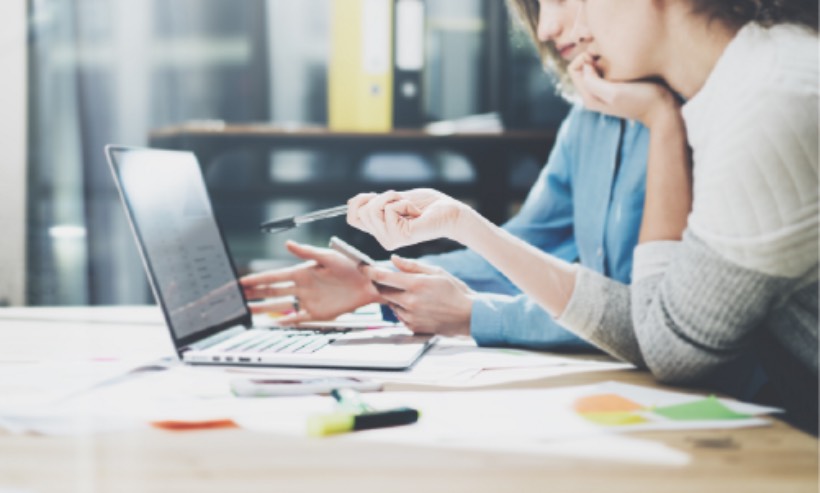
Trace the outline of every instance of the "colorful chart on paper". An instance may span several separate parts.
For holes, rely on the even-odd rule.
[[[705,421],[749,419],[750,415],[735,412],[724,405],[714,396],[694,400],[685,403],[661,407],[646,407],[620,395],[612,393],[605,393],[586,396],[576,399],[573,405],[574,411],[585,419],[601,426],[629,426],[662,420],[681,421]]]

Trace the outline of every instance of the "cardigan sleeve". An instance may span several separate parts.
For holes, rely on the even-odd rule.
[[[736,358],[750,343],[756,329],[783,294],[794,291],[802,281],[796,279],[772,276],[731,263],[687,231],[682,242],[667,250],[667,269],[646,269],[646,274],[633,281],[631,288],[580,267],[574,293],[559,321],[585,339],[618,357],[641,367],[647,367],[660,381],[680,383],[698,380],[719,366]],[[658,265],[664,252],[651,252],[644,258],[641,246],[635,254],[636,271],[644,264]]]

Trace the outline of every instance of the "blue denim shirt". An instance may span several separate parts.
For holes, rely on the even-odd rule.
[[[575,106],[563,122],[548,160],[518,214],[506,223],[503,228],[544,251],[571,262],[576,261],[609,277],[628,284],[631,279],[633,249],[637,243],[643,208],[649,131],[641,124],[595,113]],[[545,311],[480,256],[467,249],[444,254],[422,257],[423,262],[439,266],[466,282],[474,290],[480,292],[473,305],[471,319],[471,334],[478,344],[488,346],[523,346],[540,349],[585,349],[591,346],[561,326]]]

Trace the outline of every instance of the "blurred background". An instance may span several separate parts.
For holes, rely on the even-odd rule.
[[[379,260],[388,256],[374,241],[348,227],[342,218],[330,219],[277,235],[260,234],[258,224],[265,219],[341,204],[355,193],[407,186],[439,187],[478,206],[498,223],[513,214],[536,177],[552,144],[551,137],[568,109],[543,71],[528,37],[511,20],[503,0],[419,0],[423,10],[419,63],[410,68],[419,81],[418,88],[397,87],[396,93],[419,94],[409,117],[381,135],[341,136],[327,130],[334,12],[348,0],[23,0],[24,8],[3,7],[0,53],[5,63],[24,53],[24,87],[10,86],[20,80],[13,71],[0,88],[23,97],[7,97],[4,128],[11,128],[25,141],[22,161],[5,156],[3,166],[12,178],[1,182],[5,226],[22,222],[17,247],[2,245],[0,303],[39,305],[130,304],[152,302],[141,264],[102,151],[106,143],[183,148],[196,152],[238,270],[242,272],[294,263],[283,247],[286,238],[322,246],[335,233]],[[483,179],[470,143],[475,141],[427,135],[423,130],[428,123],[480,114],[501,127],[489,129],[486,138],[500,152],[492,154],[494,175]],[[410,255],[442,251],[457,246],[440,241],[401,252]],[[247,139],[248,128],[258,133],[254,140]],[[397,19],[390,32],[395,36],[401,21]],[[11,282],[21,272],[23,283]]]

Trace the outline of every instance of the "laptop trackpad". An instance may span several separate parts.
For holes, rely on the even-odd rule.
[[[331,346],[361,346],[384,345],[403,345],[424,344],[429,340],[431,336],[425,335],[417,335],[403,329],[401,333],[397,333],[392,329],[387,329],[384,334],[378,334],[376,330],[372,330],[349,333],[335,340]]]
[[[332,343],[321,350],[322,358],[361,360],[368,360],[374,362],[380,362],[386,365],[392,361],[399,360],[410,361],[423,350],[433,336],[425,335],[415,335],[405,328],[390,328],[359,331],[348,333],[339,337]]]

